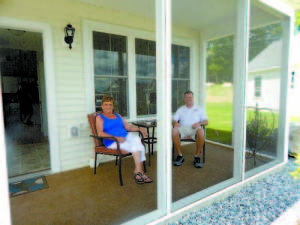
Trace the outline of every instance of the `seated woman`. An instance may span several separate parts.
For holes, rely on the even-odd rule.
[[[142,166],[142,162],[145,161],[145,149],[139,137],[126,131],[141,131],[145,137],[147,134],[144,130],[128,125],[119,114],[113,112],[113,105],[114,101],[113,97],[109,96],[104,96],[102,100],[102,113],[99,113],[96,118],[96,124],[97,132],[99,136],[112,136],[116,138],[120,144],[120,148],[128,152],[132,153],[135,163],[134,178],[137,184],[151,183],[152,179],[146,175],[143,171]],[[104,144],[107,148],[116,149],[117,145],[115,141],[107,139],[104,139]]]

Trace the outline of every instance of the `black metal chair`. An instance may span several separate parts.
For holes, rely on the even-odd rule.
[[[100,154],[107,155],[116,156],[116,163],[119,167],[119,174],[120,186],[123,186],[122,171],[122,159],[128,156],[131,156],[132,154],[123,150],[119,148],[119,143],[115,137],[104,137],[98,136],[96,126],[96,120],[97,112],[90,114],[87,115],[92,134],[90,137],[93,137],[94,141],[94,150],[95,154],[94,169],[94,174],[96,174],[97,164],[97,155]],[[105,139],[109,139],[114,140],[117,144],[117,149],[112,149],[106,148],[102,141]],[[143,164],[144,166],[144,170],[146,173],[146,164],[144,160]],[[140,133],[138,134],[141,135],[143,141],[143,134],[139,131],[135,131]],[[144,142],[143,145],[145,145]]]
[[[205,162],[205,149],[206,149],[205,145],[205,141],[206,133],[205,126],[203,125],[201,126],[204,131],[204,142],[202,152],[202,159],[204,165]],[[198,137],[195,137],[195,140],[191,138],[185,138],[179,140],[182,142],[189,142],[196,143],[196,138]],[[175,159],[175,147],[173,143],[172,145],[172,150],[173,162]]]

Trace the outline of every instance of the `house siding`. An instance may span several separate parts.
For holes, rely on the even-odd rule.
[[[83,20],[98,21],[102,23],[114,24],[152,32],[154,37],[155,21],[147,18],[140,18],[133,15],[110,10],[88,4],[82,3],[76,0],[55,0],[51,1],[21,0],[0,1],[0,16],[4,17],[49,24],[51,28],[53,44],[55,85],[57,118],[58,149],[60,161],[60,167],[61,171],[73,169],[89,165],[89,160],[93,155],[93,140],[89,137],[90,131],[86,116],[87,110],[86,89],[84,67],[84,54],[82,34],[82,24]],[[64,28],[69,22],[76,28],[75,37],[72,50],[69,50],[68,46],[64,41]],[[197,32],[180,27],[176,27],[173,32],[179,37],[187,38],[191,40],[197,40],[199,36]],[[79,137],[70,138],[68,134],[70,125],[80,125],[80,130]],[[87,101],[95,101],[91,99]]]
[[[259,108],[269,108],[273,110],[278,111],[279,110],[280,90],[280,69],[276,69],[274,70],[265,70],[260,72],[256,72],[250,73],[247,82],[247,99],[246,104],[247,106],[256,107],[257,103]],[[262,78],[261,85],[261,97],[255,97],[254,94],[254,89],[255,77],[260,77]]]

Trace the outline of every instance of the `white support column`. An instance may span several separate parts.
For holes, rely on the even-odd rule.
[[[129,99],[129,106],[128,104],[129,112],[129,117],[131,120],[135,120],[137,116],[136,97],[136,72],[135,53],[135,39],[133,36],[129,36],[128,39],[128,79],[129,93],[128,91]]]
[[[3,124],[4,118],[2,104],[2,95],[0,95],[0,209],[1,207],[0,224],[3,225],[9,225],[11,224],[10,213],[10,208],[8,190],[8,175],[7,171],[6,154],[6,150],[4,132],[4,122]],[[0,84],[0,93],[2,93],[1,86]],[[0,77],[1,79],[1,74]]]
[[[171,0],[156,0],[156,54],[157,90],[157,116],[158,120],[157,133],[157,145],[158,151],[157,168],[157,194],[158,209],[166,213],[170,213],[171,209],[172,195],[172,178],[171,155]]]
[[[200,82],[199,80],[200,78],[199,73],[200,75],[199,68],[199,41],[193,41],[191,46],[190,49],[190,91],[191,89],[194,93],[194,99],[197,104],[201,103],[200,102],[200,98],[199,94],[200,90],[200,85],[199,87]]]
[[[278,136],[277,151],[278,159],[281,161],[288,162],[288,145],[289,137],[288,139],[289,131],[289,121],[288,98],[288,93],[290,89],[291,83],[291,75],[293,63],[292,54],[292,46],[294,35],[294,21],[293,17],[286,16],[282,23],[283,32],[282,41],[282,55],[280,83],[280,106],[279,113]]]
[[[249,34],[249,26],[250,4],[250,0],[239,0],[237,10],[237,32],[235,40],[234,57],[234,87],[233,91],[234,95],[233,100],[233,135],[234,157],[234,178],[239,178],[243,179],[243,174],[245,162],[244,152],[245,140],[245,124],[246,120],[245,111],[245,99],[247,74],[248,66]]]
[[[203,38],[203,35],[200,35],[199,44],[200,42],[199,50],[200,48],[199,54],[200,52],[199,63],[199,101],[200,105],[206,109],[206,75],[206,42]]]

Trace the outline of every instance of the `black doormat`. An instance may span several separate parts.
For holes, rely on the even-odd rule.
[[[9,183],[9,193],[10,197],[13,197],[28,193],[43,189],[48,188],[48,184],[46,179],[45,176],[41,176],[41,177],[32,178],[17,182]]]

